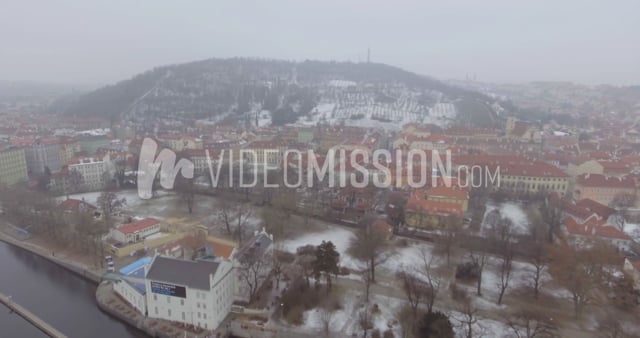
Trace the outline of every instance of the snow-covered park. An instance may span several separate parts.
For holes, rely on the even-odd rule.
[[[523,235],[529,233],[529,222],[528,217],[522,205],[514,202],[506,202],[504,203],[487,203],[484,218],[482,225],[481,231],[484,235],[490,230],[491,224],[489,224],[487,216],[496,210],[499,210],[500,216],[511,220],[513,226],[512,230],[514,234]]]

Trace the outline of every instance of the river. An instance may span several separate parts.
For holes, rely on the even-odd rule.
[[[0,241],[0,291],[63,333],[70,337],[122,338],[131,337],[146,337],[144,334],[107,315],[98,309],[95,299],[96,286],[59,266],[32,253]],[[41,332],[17,315],[9,313],[8,309],[0,305],[0,337],[47,337]]]

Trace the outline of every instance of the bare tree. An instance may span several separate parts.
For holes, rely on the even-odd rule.
[[[365,285],[365,300],[368,304],[369,301],[370,289],[372,281],[370,272],[367,269],[361,276],[363,281]]]
[[[249,205],[245,203],[237,204],[236,213],[236,237],[239,243],[242,243],[245,231],[245,228],[248,222],[248,220],[252,215],[252,211]]]
[[[321,307],[320,308],[320,318],[322,323],[323,333],[325,337],[329,337],[330,333],[331,324],[333,317],[333,312],[325,306]]]
[[[487,261],[487,253],[483,250],[478,250],[474,249],[473,244],[469,246],[469,257],[472,263],[477,267],[478,271],[478,275],[476,287],[476,291],[478,296],[482,296],[482,274]]]
[[[363,331],[363,338],[366,338],[369,330],[371,330],[373,327],[372,315],[370,309],[366,306],[359,312],[358,319],[358,323],[360,327]]]
[[[508,324],[517,338],[539,338],[556,337],[556,328],[548,317],[546,317],[542,314],[531,310],[521,310],[509,318]]]
[[[617,257],[615,250],[605,243],[596,242],[587,247],[577,249],[573,248],[568,245],[557,245],[552,248],[551,253],[552,263],[550,266],[550,271],[557,282],[571,293],[574,306],[574,313],[577,318],[582,312],[584,306],[592,301],[597,293],[598,289],[606,282],[607,273],[605,267],[612,262],[615,262]]]
[[[245,231],[245,227],[249,218],[252,216],[252,211],[248,204],[244,203],[234,203],[227,200],[223,200],[220,205],[218,213],[218,218],[224,225],[229,235],[233,235],[238,241],[240,243],[242,243]]]
[[[546,200],[540,208],[540,214],[543,221],[547,226],[547,240],[549,243],[553,243],[553,237],[557,232],[562,223],[563,214],[561,209],[557,206],[551,205],[550,201]]]
[[[478,321],[477,315],[478,311],[472,299],[467,296],[460,301],[458,305],[458,310],[461,314],[457,317],[452,317],[460,323],[461,327],[464,331],[464,336],[467,338],[474,338],[474,332],[473,327]]]
[[[541,243],[536,243],[532,250],[531,255],[529,260],[533,267],[533,271],[531,274],[531,281],[535,299],[538,299],[541,287],[542,280],[542,276],[544,272],[547,268],[549,262],[549,258],[545,246]]]
[[[461,218],[454,216],[449,216],[444,219],[443,233],[436,242],[436,247],[439,252],[443,253],[446,257],[447,266],[450,266],[451,256],[454,255],[457,248],[462,227]]]
[[[270,267],[269,265],[272,259],[270,254],[259,256],[248,254],[239,257],[239,261],[240,265],[237,269],[239,278],[243,281],[247,289],[250,303],[253,302],[256,295],[260,287],[266,279],[269,273]]]
[[[175,185],[175,189],[178,193],[181,199],[186,205],[189,213],[192,214],[195,201],[195,179],[191,178],[191,179],[181,176],[183,175],[179,175],[176,179]]]
[[[232,231],[231,226],[233,218],[233,206],[234,204],[230,201],[226,199],[222,199],[218,211],[219,209],[218,215],[218,219],[224,224],[227,231],[228,235],[232,235]]]
[[[424,247],[420,251],[421,261],[422,259],[422,265],[419,270],[419,274],[421,275],[424,282],[425,293],[424,297],[424,301],[427,307],[428,314],[432,312],[435,303],[440,290],[441,284],[441,280],[435,276],[433,265],[434,259]]]
[[[413,318],[413,310],[408,306],[403,306],[396,314],[395,316],[399,323],[401,328],[401,338],[408,338],[413,337],[413,333],[417,324],[416,318]]]
[[[272,256],[272,271],[276,280],[276,289],[279,290],[280,288],[280,282],[282,277],[283,271],[284,265],[283,267],[283,262],[281,258],[281,252],[277,249],[279,248],[274,248],[274,250]]]
[[[264,225],[269,232],[277,235],[281,235],[285,234],[290,223],[291,217],[293,213],[296,209],[297,203],[295,199],[295,192],[288,191],[284,191],[277,194],[273,199],[270,205],[263,207],[260,213],[260,216]]]
[[[608,313],[598,319],[598,331],[601,335],[601,337],[610,338],[623,338],[627,337],[624,331],[620,322],[613,313]]]
[[[401,281],[404,292],[407,298],[409,308],[411,309],[411,313],[414,320],[417,320],[418,312],[418,308],[421,303],[426,296],[426,289],[424,283],[416,276],[414,272],[409,271],[405,269],[405,270],[398,273],[397,277]]]
[[[371,282],[375,284],[375,268],[386,260],[390,255],[384,235],[368,227],[357,232],[355,236],[350,240],[349,252],[352,256],[366,263],[368,272],[370,273]]]
[[[513,257],[514,253],[511,244],[507,244],[501,248],[500,256],[499,273],[500,278],[498,282],[499,292],[498,302],[499,306],[502,302],[503,297],[509,285],[511,279],[513,266],[512,265]]]
[[[103,191],[99,196],[97,202],[99,207],[103,213],[103,217],[109,226],[113,226],[112,219],[113,215],[124,207],[126,206],[127,202],[125,198],[119,198],[115,192],[109,191]]]

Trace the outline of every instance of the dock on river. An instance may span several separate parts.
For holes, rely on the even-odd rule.
[[[63,334],[59,331],[26,309],[20,305],[11,300],[11,298],[4,295],[5,294],[0,293],[0,302],[7,307],[12,311],[23,318],[41,331],[48,336],[54,338],[66,338],[67,336]]]

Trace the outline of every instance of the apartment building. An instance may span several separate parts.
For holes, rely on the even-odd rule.
[[[28,181],[28,173],[24,150],[16,147],[0,147],[0,184],[5,185],[13,185],[19,183]]]

